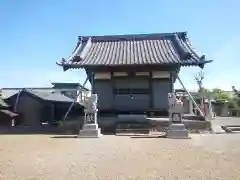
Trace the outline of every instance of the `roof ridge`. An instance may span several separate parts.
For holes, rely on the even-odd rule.
[[[93,41],[106,41],[129,40],[142,40],[150,38],[154,38],[158,39],[162,37],[170,37],[176,35],[180,37],[184,36],[188,33],[185,31],[183,31],[181,32],[162,33],[151,33],[133,34],[127,34],[109,35],[101,35],[83,36],[79,36],[79,41],[81,40],[82,42],[87,41],[88,41],[90,37]]]
[[[164,36],[167,35],[165,36],[176,34],[183,34],[188,32],[186,31],[176,31],[176,32],[160,33],[141,33],[125,34],[119,34],[113,35],[115,34],[105,35],[99,35],[83,36],[79,36],[79,38],[90,37],[101,37],[116,36],[133,36],[140,35],[138,36],[145,35],[160,35]]]

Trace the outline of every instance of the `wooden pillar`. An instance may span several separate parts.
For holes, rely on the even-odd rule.
[[[174,85],[173,72],[171,70],[170,75],[170,80],[171,84],[170,82],[170,88],[171,92],[169,93],[173,93],[174,91]]]
[[[50,113],[50,119],[48,121],[49,124],[52,125],[54,121],[55,113],[55,107],[53,103],[51,103],[50,106],[50,111],[51,115]]]
[[[154,107],[153,108],[153,103],[154,95],[153,97],[154,92],[152,91],[154,91],[153,84],[152,72],[150,70],[149,75],[149,86],[150,90],[149,88],[150,95],[149,99],[150,97],[150,108],[153,109]]]
[[[95,94],[96,93],[95,86],[95,77],[94,79],[95,74],[93,71],[91,74],[91,83],[92,81],[91,88],[91,94]]]

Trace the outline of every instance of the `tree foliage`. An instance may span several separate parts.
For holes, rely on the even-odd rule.
[[[235,86],[232,86],[232,89],[234,93],[234,96],[232,102],[233,102],[233,106],[236,110],[240,110],[240,91],[235,88]]]
[[[233,89],[234,95],[237,97],[235,98],[240,98],[240,91],[235,88],[235,86],[232,86],[232,91]]]
[[[233,86],[232,85],[232,89],[234,93],[233,95],[221,89],[217,88],[215,88],[211,90],[204,88],[203,83],[204,78],[204,74],[201,70],[194,78],[194,79],[197,84],[199,89],[198,90],[198,96],[201,97],[201,100],[198,99],[198,103],[201,102],[202,105],[204,97],[209,98],[210,95],[214,100],[219,101],[227,101],[228,103],[229,108],[234,108],[232,109],[240,110],[240,90],[238,90]],[[223,106],[221,104],[220,102],[219,106]]]
[[[218,88],[214,88],[212,91],[214,99],[216,100],[225,101],[231,101],[231,99],[230,94]]]

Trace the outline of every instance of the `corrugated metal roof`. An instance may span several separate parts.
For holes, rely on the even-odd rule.
[[[167,65],[171,64],[188,65],[199,65],[199,66],[211,61],[205,61],[205,56],[199,56],[192,48],[188,40],[186,32],[179,32],[177,33],[153,34],[129,35],[103,36],[90,36],[80,37],[79,40],[78,45],[74,52],[68,60],[63,60],[61,65],[70,67],[74,68],[90,66],[108,66],[131,65]]]
[[[12,96],[18,93],[19,91],[19,89],[15,89],[11,88],[12,89],[7,88],[7,89],[3,88],[4,89],[1,89],[2,94],[1,92],[2,98],[3,99],[7,99]]]
[[[18,115],[18,114],[15,113],[9,110],[0,110],[0,112],[1,112],[9,116],[14,117]]]
[[[9,97],[13,96],[18,93],[24,89],[35,90],[44,92],[48,92],[50,93],[54,91],[54,89],[50,87],[45,88],[41,88],[42,87],[38,88],[2,88],[1,90],[2,94],[2,98],[4,99],[8,99]]]
[[[0,96],[0,107],[8,107],[8,104],[6,103],[5,102]]]
[[[38,97],[44,100],[51,101],[66,102],[72,102],[75,100],[71,98],[70,98],[59,92],[53,92],[55,91],[49,92],[45,92],[37,90],[33,90],[27,89],[27,92],[29,92]]]
[[[15,95],[21,91],[25,91],[31,93],[31,94],[40,98],[44,100],[52,101],[65,102],[72,102],[75,100],[73,99],[68,97],[61,93],[61,90],[50,88],[20,88],[22,89],[16,88],[17,89],[11,88],[5,88],[7,89],[2,89],[2,97],[3,99],[7,99]]]
[[[15,95],[21,91],[24,90],[28,91],[42,98],[42,99],[56,101],[64,101],[68,102],[72,101],[72,98],[65,95],[64,96],[64,92],[65,94],[69,92],[74,94],[78,92],[80,90],[88,90],[88,89],[83,87],[82,85],[78,84],[79,87],[77,88],[58,88],[44,87],[36,88],[38,87],[32,88],[2,88],[1,91],[2,99],[7,99]],[[64,85],[67,83],[61,83]]]

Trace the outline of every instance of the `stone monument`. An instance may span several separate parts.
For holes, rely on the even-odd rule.
[[[170,123],[169,128],[166,133],[166,137],[168,138],[177,139],[188,139],[189,137],[189,132],[185,127],[185,126],[182,122],[182,118],[184,111],[183,107],[183,103],[179,98],[178,99],[174,93],[170,93],[168,94],[169,106],[169,121]]]
[[[97,113],[98,111],[97,106],[97,102],[98,98],[97,94],[92,94],[91,96],[86,98],[84,108],[85,106],[84,113],[85,113],[84,120],[84,124],[82,129],[80,130],[79,135],[78,137],[80,138],[84,137],[85,138],[97,138],[101,136],[102,135],[99,126],[98,128],[97,117]]]
[[[206,109],[207,115],[207,119],[210,120],[214,119],[214,117],[213,113],[214,115],[212,107],[212,102],[211,98],[208,98],[206,103],[207,105],[207,111]]]

